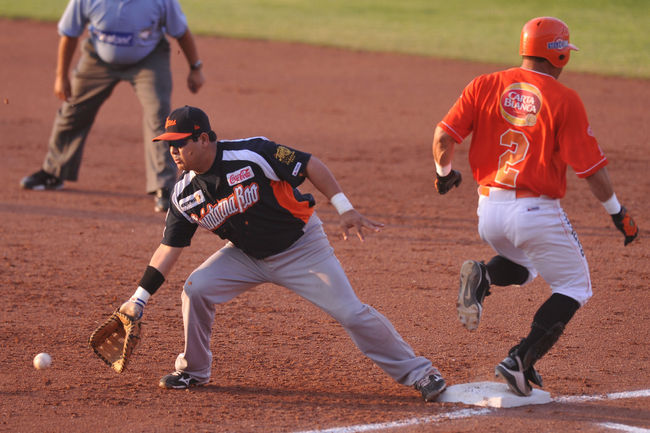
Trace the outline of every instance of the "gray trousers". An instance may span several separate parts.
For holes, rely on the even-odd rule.
[[[81,57],[72,77],[71,86],[71,98],[62,104],[56,115],[48,145],[48,151],[43,164],[43,170],[64,180],[77,181],[85,142],[98,110],[111,94],[116,85],[121,81],[130,82],[142,106],[143,112],[143,131],[146,177],[146,192],[151,193],[160,188],[174,186],[177,170],[165,142],[151,142],[154,137],[164,132],[164,122],[170,111],[172,80],[170,66],[170,45],[165,39],[144,59],[134,65],[110,65],[99,59],[90,41],[86,40],[83,44]],[[124,110],[132,110],[128,106]]]
[[[193,271],[185,283],[182,295],[182,308],[185,337],[185,351],[176,359],[176,368],[200,379],[208,379],[211,373],[212,355],[210,348],[211,330],[215,315],[215,304],[224,303],[249,289],[267,281],[287,288],[321,308],[341,324],[359,349],[397,382],[406,385],[412,385],[432,370],[432,363],[424,357],[418,357],[386,318],[373,308],[360,302],[349,282],[323,230],[320,219],[314,214],[306,226],[304,235],[293,245],[282,253],[260,260],[250,257],[230,243],[226,245]]]

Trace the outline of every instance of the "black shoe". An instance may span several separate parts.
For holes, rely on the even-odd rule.
[[[414,386],[415,389],[421,392],[424,400],[428,402],[436,399],[436,397],[444,391],[446,387],[446,383],[445,381],[437,370],[434,370],[418,381]]]
[[[482,303],[485,296],[489,295],[489,282],[487,278],[487,268],[484,263],[475,261],[468,260],[463,263],[460,272],[460,284],[457,302],[457,310],[459,319],[466,328],[471,331],[477,329],[481,318],[482,310]]]
[[[159,387],[169,389],[185,389],[196,386],[200,386],[208,383],[208,379],[202,380],[197,379],[184,372],[178,371],[174,371],[176,372],[163,376],[159,382]]]
[[[495,376],[503,378],[512,392],[520,396],[529,396],[532,392],[532,387],[529,381],[542,388],[542,380],[541,376],[532,366],[522,372],[523,368],[522,362],[519,356],[512,352],[495,368]]]
[[[22,188],[26,189],[35,190],[58,190],[63,188],[63,181],[57,177],[48,173],[43,170],[39,170],[41,171],[36,172],[29,176],[23,178],[20,183]]]
[[[169,198],[170,196],[168,188],[163,188],[159,189],[155,192],[155,197],[154,201],[156,203],[154,208],[155,212],[166,212],[169,208],[170,202]]]

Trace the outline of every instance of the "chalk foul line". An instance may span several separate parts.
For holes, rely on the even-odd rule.
[[[389,422],[358,425],[339,427],[321,430],[312,430],[296,432],[294,433],[358,433],[404,427],[416,425],[431,424],[446,420],[453,420],[486,415],[498,409],[482,408],[480,409],[461,409],[430,416],[413,418]],[[592,401],[625,399],[650,397],[650,389],[643,390],[603,394],[587,396],[562,396],[552,399],[552,402],[565,403],[578,403]],[[634,433],[650,433],[650,430],[620,424],[608,423],[600,423],[602,427]]]

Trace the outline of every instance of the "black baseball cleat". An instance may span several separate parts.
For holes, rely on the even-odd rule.
[[[423,378],[416,382],[414,388],[422,393],[423,399],[428,402],[436,399],[438,395],[442,393],[446,388],[446,383],[439,372],[436,369],[428,374]]]
[[[470,331],[477,329],[481,318],[482,310],[482,303],[484,299],[489,293],[489,282],[487,276],[487,268],[484,263],[470,260],[463,262],[460,272],[460,284],[457,302],[457,311],[460,322]]]
[[[21,180],[20,184],[23,189],[38,190],[58,190],[63,188],[63,181],[57,177],[40,169],[39,171],[25,177]]]
[[[169,209],[170,203],[170,196],[168,188],[161,188],[156,191],[154,200],[155,204],[154,209],[155,212],[165,212]]]
[[[210,380],[208,379],[201,380],[193,377],[187,373],[180,371],[176,371],[172,373],[164,376],[159,382],[159,387],[169,389],[186,389],[192,387],[205,385]]]
[[[529,396],[532,392],[532,387],[529,382],[529,380],[542,388],[542,378],[532,366],[524,371],[521,359],[518,355],[511,353],[495,367],[495,376],[503,378],[512,392],[520,396]]]

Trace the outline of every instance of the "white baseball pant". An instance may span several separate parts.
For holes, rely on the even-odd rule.
[[[515,191],[491,188],[488,196],[480,195],[477,212],[479,217],[478,230],[480,236],[500,255],[528,269],[529,277],[525,284],[533,280],[539,273],[550,286],[553,293],[559,293],[573,298],[583,306],[592,295],[592,289],[588,264],[579,240],[558,200],[544,196],[538,197],[515,198]]]

